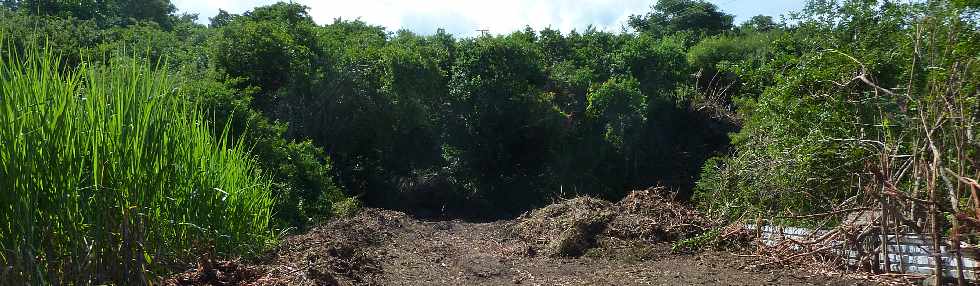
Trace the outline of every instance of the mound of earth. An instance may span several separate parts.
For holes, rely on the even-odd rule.
[[[793,269],[777,269],[764,272],[745,268],[750,262],[745,258],[718,251],[707,251],[691,255],[671,253],[669,243],[651,243],[674,237],[685,237],[697,228],[686,225],[707,225],[694,211],[668,200],[651,189],[651,193],[636,193],[616,204],[590,198],[578,198],[546,207],[515,220],[480,223],[458,221],[421,221],[399,212],[375,209],[365,209],[352,218],[333,220],[307,233],[286,237],[279,247],[263,258],[246,262],[203,262],[165,281],[167,285],[704,285],[852,285],[862,283]]]

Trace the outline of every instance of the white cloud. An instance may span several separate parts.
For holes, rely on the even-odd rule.
[[[483,1],[457,0],[426,0],[404,1],[391,0],[319,1],[301,1],[296,2],[310,7],[309,13],[319,24],[327,24],[337,17],[350,20],[360,19],[370,24],[383,26],[392,31],[405,28],[423,34],[433,33],[440,27],[452,33],[463,36],[479,35],[478,29],[486,29],[495,34],[507,33],[529,26],[536,29],[550,27],[566,32],[574,29],[583,30],[591,24],[602,30],[618,31],[629,15],[646,11],[650,4],[649,0],[590,0],[574,1],[552,0],[505,0]],[[200,14],[200,22],[205,23],[221,9],[234,13],[242,13],[255,7],[278,2],[273,0],[247,0],[243,1],[225,0],[173,0],[180,12]]]
[[[309,13],[317,23],[326,24],[337,18],[352,20],[360,19],[370,24],[384,26],[389,30],[408,29],[418,33],[431,34],[441,27],[458,36],[473,36],[479,34],[478,29],[486,29],[495,34],[504,34],[530,26],[537,30],[550,27],[566,33],[574,29],[581,31],[591,25],[601,30],[619,31],[630,15],[646,13],[653,1],[649,0],[431,0],[327,0],[320,1],[300,0],[295,2],[310,6]],[[198,13],[202,23],[217,13],[219,8],[235,13],[242,13],[255,7],[278,2],[273,0],[173,0],[174,4],[183,12]],[[738,20],[743,20],[755,14],[766,14],[775,15],[786,11],[772,11],[773,6],[784,7],[797,5],[803,0],[715,0],[726,12],[738,14]],[[781,2],[778,6],[770,2]]]
[[[536,29],[551,27],[567,32],[573,29],[581,30],[591,24],[601,29],[618,30],[628,15],[645,10],[648,5],[648,0],[602,0],[580,1],[542,0],[526,1],[514,0],[474,1],[432,0],[402,1],[382,0],[362,0],[358,1],[299,1],[310,7],[310,15],[321,24],[336,18],[354,19],[359,18],[365,22],[384,26],[392,30],[403,28],[426,34],[435,32],[436,28],[443,28],[455,34],[466,35],[476,35],[478,29],[486,29],[495,34],[506,33],[524,28],[527,24]]]
[[[212,17],[217,14],[219,9],[223,9],[231,13],[239,14],[258,6],[268,5],[279,1],[273,0],[172,0],[172,3],[178,8],[178,12],[195,13],[200,15],[199,21],[206,24],[208,17]]]

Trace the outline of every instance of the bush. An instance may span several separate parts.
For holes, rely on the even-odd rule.
[[[931,159],[964,174],[974,174],[977,166],[974,160],[967,159],[977,146],[973,140],[960,141],[975,129],[975,117],[962,114],[976,114],[977,75],[980,71],[976,68],[979,24],[973,12],[957,9],[947,1],[901,4],[873,1],[815,1],[810,3],[795,25],[768,45],[769,59],[751,71],[747,60],[739,62],[744,67],[732,69],[746,85],[737,99],[744,128],[731,136],[732,153],[705,164],[696,189],[697,199],[709,213],[733,220],[743,216],[793,216],[834,211],[854,205],[878,201],[880,194],[873,190],[886,188],[920,200],[937,185],[929,185],[923,166],[938,166]],[[965,200],[970,193],[949,185],[949,201]],[[912,210],[910,222],[920,218]],[[948,209],[960,207],[950,202]],[[800,225],[806,221],[791,221]]]

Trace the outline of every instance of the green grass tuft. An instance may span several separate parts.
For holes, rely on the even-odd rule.
[[[61,67],[59,59],[46,49],[30,48],[22,54],[0,49],[0,267],[0,276],[32,284],[145,284],[171,267],[192,261],[201,254],[247,255],[264,247],[273,239],[268,227],[273,203],[269,181],[261,176],[243,146],[230,146],[224,135],[216,139],[200,109],[190,103],[165,73],[140,63],[111,64],[98,67],[84,64],[76,68]]]

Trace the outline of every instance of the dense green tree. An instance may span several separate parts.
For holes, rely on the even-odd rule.
[[[256,107],[269,114],[274,112],[282,94],[278,92],[280,88],[309,80],[309,75],[314,72],[316,42],[314,30],[317,26],[305,12],[306,7],[296,4],[279,3],[272,6],[261,7],[221,25],[219,33],[213,44],[215,65],[225,71],[229,76],[244,79],[241,83],[242,87],[254,86],[262,90],[256,97]]]
[[[144,21],[154,22],[169,29],[174,19],[173,15],[176,11],[175,6],[168,0],[111,0],[107,1],[89,0],[5,0],[3,6],[29,14],[50,15],[60,17],[72,17],[87,20],[94,20],[102,26],[121,25],[133,24]]]
[[[456,60],[449,85],[450,115],[450,147],[458,151],[446,155],[457,155],[463,166],[462,175],[472,180],[476,192],[506,213],[513,213],[524,208],[514,202],[534,203],[543,198],[541,192],[553,187],[536,178],[548,176],[547,165],[555,139],[560,131],[561,114],[551,103],[553,94],[541,91],[545,79],[540,62],[540,55],[527,38],[518,34],[512,37],[475,39],[463,42]]]
[[[676,87],[683,84],[689,77],[691,70],[685,59],[684,36],[675,36],[658,39],[646,34],[642,34],[625,43],[622,49],[617,51],[614,68],[617,73],[628,73],[638,80],[642,91],[649,96],[655,96],[669,97]]]
[[[672,35],[681,32],[690,32],[696,37],[700,37],[716,35],[732,29],[734,16],[720,11],[716,5],[702,0],[659,0],[651,7],[652,11],[644,15],[634,15],[629,17],[629,25],[638,32],[647,33],[658,36]]]
[[[219,9],[219,12],[213,17],[209,18],[209,27],[214,28],[220,28],[232,21],[232,20],[239,15],[233,15],[229,13],[223,9]]]
[[[627,152],[626,148],[636,143],[630,142],[636,139],[629,137],[635,135],[645,121],[645,111],[646,99],[640,91],[639,84],[634,78],[613,78],[589,92],[588,99],[587,115],[601,125],[603,130],[602,137],[613,147],[622,152]]]
[[[760,15],[756,15],[740,25],[739,29],[743,31],[750,31],[767,32],[777,28],[778,26],[773,20],[771,16]]]
[[[590,126],[590,135],[600,138],[601,144],[596,145],[601,164],[598,168],[603,177],[603,184],[608,185],[604,190],[615,195],[625,187],[637,159],[637,152],[636,148],[646,121],[646,106],[648,102],[646,96],[641,92],[639,83],[633,77],[614,77],[591,90],[588,95],[588,105],[586,111]]]

